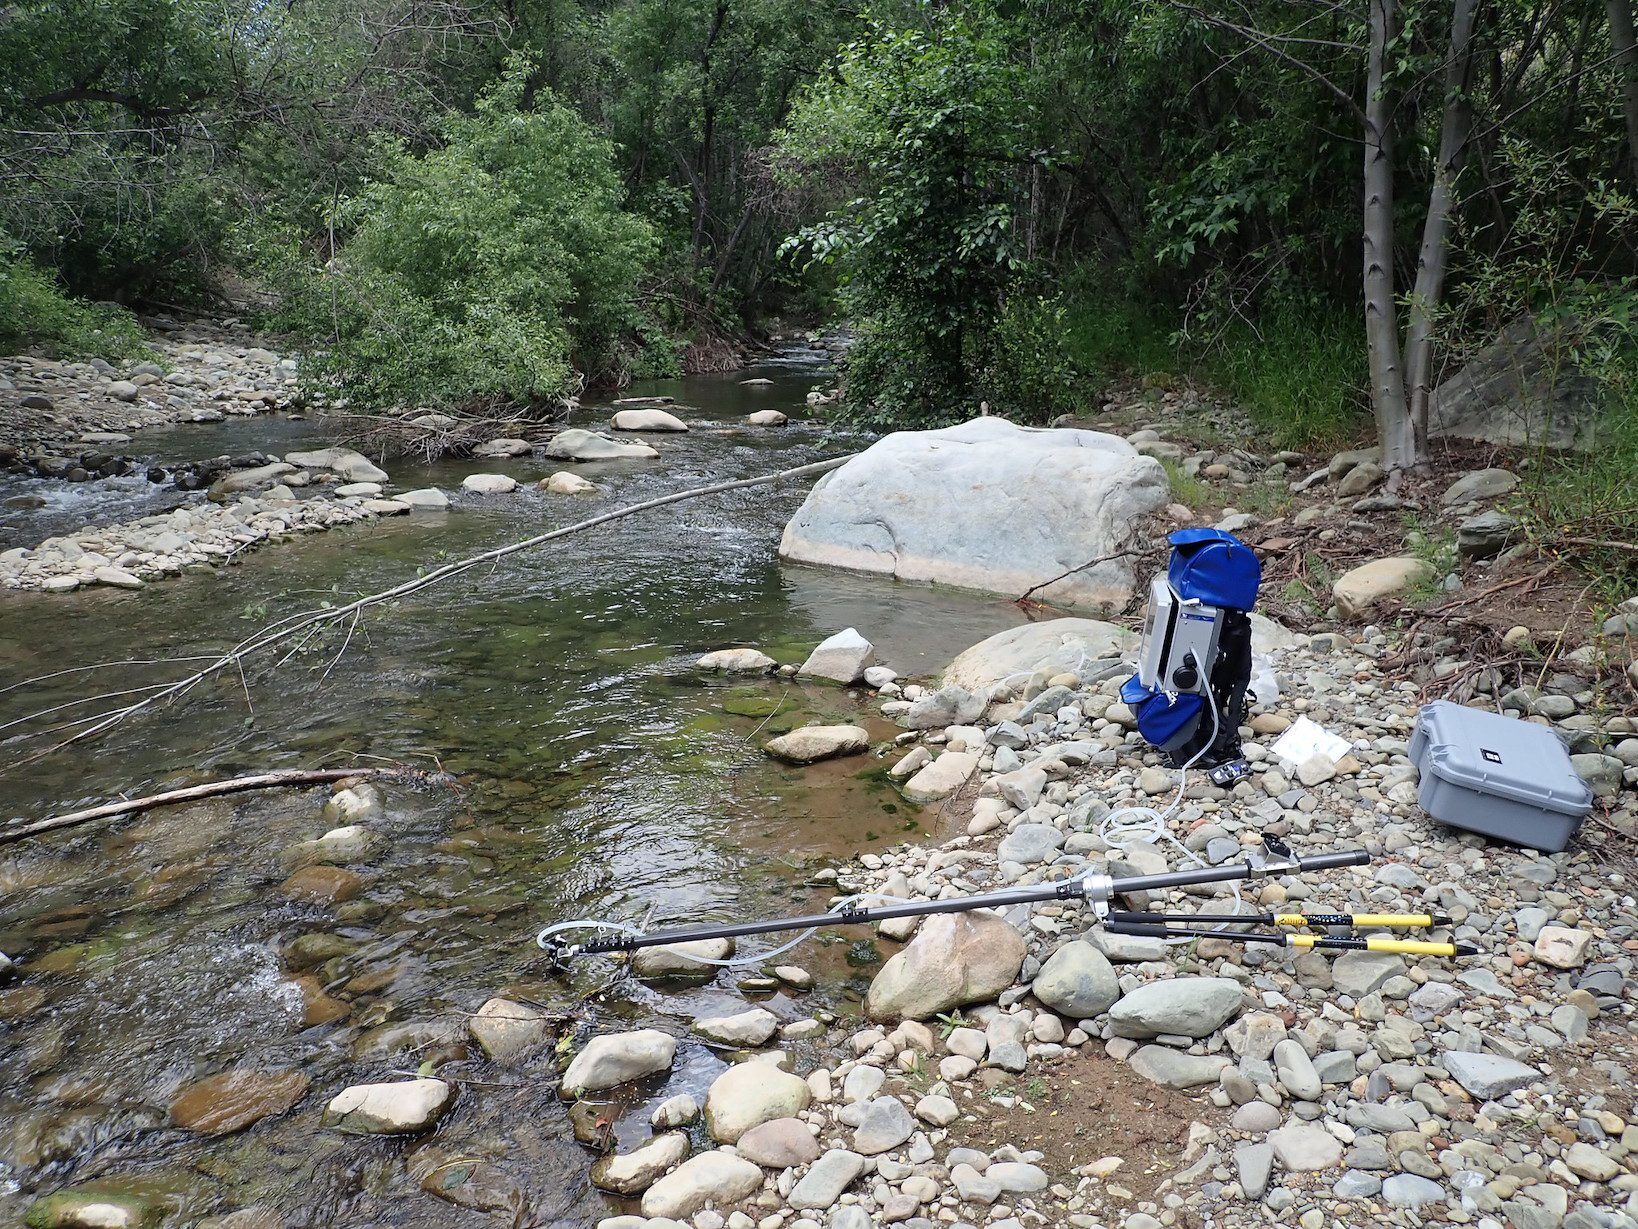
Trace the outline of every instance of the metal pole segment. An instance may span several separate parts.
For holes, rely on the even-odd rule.
[[[902,904],[837,910],[825,913],[737,923],[710,924],[592,941],[574,946],[581,953],[598,954],[711,939],[745,936],[776,931],[809,929],[820,926],[865,924],[899,917],[965,911],[1060,899],[1074,899],[1082,895],[1075,880],[1064,880],[997,892],[932,901],[913,901]]]
[[[825,913],[748,922],[711,924],[589,941],[583,944],[553,944],[552,949],[565,954],[598,954],[637,950],[641,948],[832,925],[856,925],[900,917],[964,911],[1052,900],[1094,899],[1095,904],[1106,902],[1108,895],[1210,882],[1225,882],[1279,873],[1326,869],[1367,863],[1371,857],[1365,850],[1350,850],[1304,858],[1288,857],[1269,864],[1244,863],[1112,880],[1102,876],[1068,879],[983,894],[868,908],[846,908]]]

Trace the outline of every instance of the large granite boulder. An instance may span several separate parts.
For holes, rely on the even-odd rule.
[[[1135,589],[1132,558],[1113,559],[1063,575],[1125,548],[1142,518],[1165,507],[1170,489],[1162,466],[1115,436],[1084,430],[1021,428],[1003,419],[987,417],[936,431],[892,433],[820,480],[785,529],[779,552],[786,559],[1016,596],[1060,576],[1034,594],[1042,600],[1108,614],[1124,609]]]
[[[1429,411],[1429,435],[1436,438],[1459,438],[1494,444],[1517,444],[1584,449],[1592,447],[1601,415],[1597,377],[1580,369],[1573,350],[1580,339],[1574,322],[1546,328],[1524,315],[1506,327],[1494,342],[1474,355],[1470,361],[1431,392]]]
[[[1112,623],[1080,618],[1063,618],[1034,623],[1024,623],[994,634],[956,656],[942,672],[945,683],[986,695],[994,685],[1010,678],[1020,683],[1039,671],[1049,676],[1083,670],[1095,661],[1117,659],[1135,651],[1139,636]]]

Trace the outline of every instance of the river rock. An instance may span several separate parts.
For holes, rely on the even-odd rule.
[[[1343,618],[1356,618],[1376,606],[1397,607],[1402,596],[1409,587],[1432,575],[1431,565],[1422,559],[1403,556],[1378,559],[1351,569],[1336,579],[1332,587],[1332,595]]]
[[[1337,1138],[1316,1123],[1292,1122],[1269,1133],[1267,1140],[1283,1168],[1290,1172],[1314,1172],[1334,1167],[1342,1162],[1343,1146]]]
[[[601,1091],[669,1069],[674,1059],[677,1045],[675,1038],[656,1029],[643,1029],[625,1033],[593,1037],[571,1062],[560,1083],[560,1095],[568,1100],[590,1092]]]
[[[1383,1201],[1390,1206],[1415,1209],[1430,1203],[1441,1203],[1448,1197],[1448,1193],[1442,1185],[1425,1177],[1410,1173],[1400,1173],[1385,1179],[1380,1192]]]
[[[493,1061],[507,1063],[522,1057],[542,1043],[550,1033],[549,1017],[544,1012],[532,1006],[494,996],[484,1003],[468,1023],[469,1031],[487,1056]]]
[[[762,1186],[762,1170],[754,1163],[722,1151],[710,1151],[691,1158],[647,1189],[641,1201],[642,1215],[652,1218],[688,1219],[710,1205],[726,1205],[748,1198]]]
[[[916,699],[900,719],[901,724],[910,730],[925,730],[940,729],[953,725],[967,725],[981,718],[988,704],[987,694],[972,692],[952,684],[948,684]]]
[[[1593,938],[1590,931],[1547,924],[1540,930],[1531,949],[1536,960],[1559,969],[1577,969],[1585,963]]]
[[[853,1146],[855,1151],[868,1156],[890,1151],[905,1143],[916,1131],[916,1124],[904,1103],[894,1096],[880,1096],[861,1104],[859,1121],[855,1131]]]
[[[1491,468],[1467,472],[1450,485],[1440,499],[1445,506],[1452,506],[1495,499],[1512,491],[1518,484],[1518,477],[1508,469]]]
[[[1133,1070],[1152,1082],[1169,1088],[1182,1090],[1199,1086],[1218,1083],[1224,1070],[1232,1066],[1230,1060],[1221,1055],[1203,1056],[1161,1045],[1148,1045],[1139,1048],[1128,1060]]]
[[[1244,993],[1239,983],[1229,978],[1192,977],[1173,977],[1147,983],[1126,994],[1110,1010],[1111,1025],[1116,1036],[1135,1038],[1176,1035],[1198,1038],[1210,1034],[1237,1014],[1243,1005]]]
[[[978,766],[979,757],[976,753],[946,751],[935,759],[923,763],[902,787],[903,795],[912,802],[927,803],[940,800],[954,794],[962,787]]]
[[[517,480],[507,475],[490,473],[476,473],[465,476],[462,483],[463,489],[476,494],[504,494],[514,492],[518,486]]]
[[[1391,978],[1402,975],[1407,969],[1402,958],[1392,953],[1349,951],[1332,960],[1330,967],[1333,989],[1358,999],[1378,990]]]
[[[313,469],[329,469],[347,482],[385,482],[389,480],[389,475],[356,450],[338,447],[331,447],[318,450],[288,453],[284,459],[290,466]]]
[[[342,864],[359,861],[367,857],[380,840],[370,829],[358,824],[350,824],[332,829],[316,839],[296,843],[281,852],[280,860],[287,872],[315,864]]]
[[[713,651],[702,655],[696,662],[697,668],[732,673],[764,673],[775,668],[778,663],[771,657],[755,648],[741,647]]]
[[[1026,945],[1021,934],[1003,918],[984,912],[931,915],[925,920],[910,943],[887,961],[872,983],[867,996],[867,1013],[873,1020],[924,1019],[961,1006],[991,1000],[1014,983],[1026,955]]]
[[[1033,865],[1048,862],[1055,858],[1065,842],[1065,834],[1051,824],[1020,824],[1002,840],[997,852],[999,861]],[[1034,769],[1036,775],[1041,777],[1040,786],[1045,784],[1044,774]],[[1035,800],[1031,799],[1025,805],[1025,809]],[[1030,769],[1022,769],[1020,773],[1029,773]],[[1040,791],[1034,791],[1038,799]]]
[[[1120,996],[1120,988],[1114,971],[1108,959],[1088,942],[1077,940],[1062,945],[1046,960],[1032,986],[1033,994],[1045,1005],[1073,1020],[1091,1019],[1101,1015],[1111,1007]]]
[[[765,1122],[745,1132],[735,1145],[739,1154],[758,1164],[771,1169],[782,1169],[808,1164],[819,1157],[819,1148],[813,1134],[800,1118],[788,1117]]]
[[[47,1195],[32,1204],[24,1222],[30,1229],[149,1229],[162,1219],[162,1209],[150,1199],[93,1182]]]
[[[299,1072],[267,1072],[235,1070],[206,1077],[183,1088],[168,1106],[171,1124],[182,1129],[205,1135],[227,1135],[243,1130],[264,1118],[284,1113],[302,1099],[310,1085],[309,1077]]]
[[[821,641],[798,670],[799,675],[821,678],[845,684],[856,682],[876,661],[873,645],[851,626]]]
[[[716,1078],[708,1090],[704,1110],[706,1127],[712,1138],[723,1143],[733,1143],[752,1128],[775,1119],[795,1116],[809,1105],[812,1093],[805,1080],[767,1063],[747,1062],[731,1067]]]
[[[1495,1099],[1528,1086],[1543,1077],[1538,1070],[1521,1062],[1498,1055],[1450,1051],[1443,1055],[1440,1061],[1452,1078],[1474,1097],[1482,1101]]]
[[[792,1208],[800,1210],[822,1211],[830,1209],[847,1189],[864,1171],[868,1163],[860,1154],[842,1149],[832,1149],[825,1152],[791,1190],[788,1202]]]
[[[435,488],[422,488],[398,494],[395,498],[398,502],[409,505],[412,511],[435,511],[448,509],[450,502],[446,494]]]
[[[752,1008],[734,1015],[704,1018],[695,1021],[692,1029],[706,1038],[723,1044],[744,1047],[759,1046],[769,1040],[778,1029],[778,1019],[764,1008]]]
[[[213,482],[208,491],[209,498],[219,501],[230,495],[250,492],[276,483],[282,476],[296,471],[297,465],[284,462],[278,462],[231,471]]]
[[[673,414],[659,408],[629,408],[618,410],[613,416],[610,423],[611,429],[623,431],[679,432],[689,431],[688,424]]]
[[[788,559],[1017,596],[1046,580],[1062,577],[1037,592],[1043,600],[1113,613],[1125,607],[1134,590],[1134,569],[1128,557],[1084,567],[1090,561],[1121,552],[1141,519],[1164,508],[1170,492],[1164,469],[1118,437],[1090,431],[1025,429],[998,417],[982,417],[948,429],[894,432],[819,480],[782,535],[780,555]],[[1004,492],[1006,515],[996,514]]]
[[[575,474],[565,471],[558,471],[541,480],[538,484],[539,489],[547,493],[554,494],[573,495],[594,493],[599,489],[595,484]]]
[[[789,421],[787,415],[777,410],[771,409],[763,409],[746,416],[745,420],[748,425],[764,427],[774,427],[786,425]]]
[[[1499,554],[1519,535],[1519,523],[1515,517],[1496,509],[1489,509],[1463,520],[1457,529],[1457,550],[1464,559],[1487,559]]]
[[[632,957],[632,970],[638,978],[644,980],[708,980],[715,975],[717,965],[700,961],[722,961],[734,956],[735,944],[732,938],[712,938],[693,942],[652,947],[641,949]]]
[[[1081,670],[1096,661],[1118,659],[1136,647],[1138,636],[1111,623],[1081,618],[1062,618],[1035,623],[1024,623],[991,636],[961,653],[941,672],[944,682],[986,695],[1002,680],[1022,681],[1039,672],[1049,676]]]
[[[1288,1038],[1280,1041],[1274,1046],[1273,1057],[1281,1084],[1294,1099],[1305,1101],[1317,1101],[1322,1094],[1322,1083],[1320,1077],[1302,1044],[1296,1040]]]
[[[629,1153],[605,1156],[593,1165],[590,1176],[593,1184],[601,1189],[628,1196],[638,1195],[647,1189],[667,1171],[687,1158],[691,1150],[687,1135],[680,1132],[668,1132],[658,1136]]]
[[[553,437],[545,447],[545,455],[552,458],[581,461],[621,459],[648,459],[658,457],[659,452],[647,444],[615,441],[605,436],[579,428],[570,428]]]
[[[1430,395],[1428,429],[1430,438],[1452,437],[1489,443],[1554,448],[1590,448],[1598,440],[1603,397],[1601,380],[1584,368],[1578,350],[1585,324],[1573,318],[1539,322],[1532,312],[1524,312],[1507,325],[1493,342],[1479,351],[1461,368],[1438,385]]]
[[[507,459],[528,455],[533,447],[528,441],[521,438],[501,437],[486,441],[475,446],[472,450],[472,455],[477,458],[488,459]]]
[[[425,1078],[403,1081],[357,1085],[345,1089],[329,1102],[323,1114],[323,1125],[349,1132],[372,1134],[413,1134],[429,1129],[447,1110],[454,1095],[453,1088],[443,1080]]]
[[[774,757],[795,764],[806,764],[834,758],[858,754],[868,750],[870,744],[868,732],[861,727],[853,725],[804,726],[789,733],[770,740],[765,744],[765,750]]]

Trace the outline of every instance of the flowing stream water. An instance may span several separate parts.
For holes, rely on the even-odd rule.
[[[590,915],[669,923],[821,908],[828,895],[803,881],[837,859],[942,830],[943,817],[902,803],[873,755],[798,770],[773,763],[758,746],[771,733],[813,720],[863,721],[882,739],[894,732],[844,688],[700,674],[691,664],[700,651],[745,642],[795,663],[825,634],[856,625],[902,673],[929,674],[967,645],[1022,618],[1006,601],[779,564],[776,541],[806,488],[755,488],[665,508],[548,545],[369,613],[341,657],[339,633],[249,680],[223,679],[170,710],[138,717],[96,744],[17,766],[37,744],[4,730],[3,812],[24,819],[115,796],[272,768],[408,762],[453,773],[455,787],[385,786],[384,844],[362,865],[363,893],[341,904],[289,899],[279,851],[323,832],[324,788],[252,795],[167,810],[0,850],[0,950],[20,960],[20,976],[0,984],[0,1222],[17,1224],[36,1197],[64,1186],[98,1182],[156,1200],[172,1226],[254,1204],[289,1226],[586,1225],[629,1206],[595,1191],[556,1085],[551,1047],[510,1068],[487,1063],[466,1040],[465,1021],[489,996],[503,993],[574,1015],[583,1030],[650,1022],[684,1037],[694,1016],[744,1008],[740,969],[691,990],[660,992],[626,980],[593,994],[615,971],[605,963],[552,974],[531,941],[546,922]],[[282,614],[387,588],[425,568],[667,491],[786,468],[864,446],[813,423],[749,429],[744,414],[774,407],[801,419],[822,356],[800,351],[733,375],[654,383],[629,393],[674,395],[691,432],[654,437],[661,459],[577,466],[601,488],[593,497],[545,496],[532,483],[558,467],[540,459],[389,463],[400,488],[436,484],[454,495],[449,513],[387,519],[271,545],[228,568],[125,591],[3,597],[0,686],[85,663],[215,652]],[[411,1073],[425,1061],[459,1085],[458,1102],[432,1135],[411,1139],[346,1136],[319,1125],[324,1102],[346,1085]],[[301,1072],[312,1084],[300,1102],[240,1133],[211,1138],[170,1125],[168,1107],[190,1082],[224,1071]],[[162,459],[329,444],[323,423],[272,416],[142,434],[135,445]],[[38,482],[45,504],[5,514],[15,542],[158,509],[182,494]],[[852,1010],[872,971],[870,948],[830,936],[792,957],[822,975],[813,994],[755,996],[784,1020]],[[672,1073],[596,1110],[628,1147],[645,1136],[648,1107],[678,1091],[702,1092],[724,1060],[685,1038]],[[66,675],[40,689],[0,694],[0,718],[173,674],[174,665]],[[311,972],[330,997],[307,1002],[291,973],[291,943],[326,935],[335,955]],[[510,473],[526,485],[511,496],[467,496],[459,479],[478,470]],[[417,1177],[454,1166],[436,1198]],[[586,407],[576,425],[605,423],[608,407]]]

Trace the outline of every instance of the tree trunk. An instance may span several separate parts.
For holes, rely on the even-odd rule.
[[[1638,49],[1635,45],[1634,22],[1631,0],[1606,0],[1613,52],[1623,79],[1623,107],[1633,182],[1638,185]]]
[[[1393,158],[1391,109],[1384,80],[1387,49],[1394,38],[1397,0],[1370,0],[1370,40],[1364,118],[1363,200],[1363,286],[1372,404],[1381,446],[1383,467],[1395,473],[1412,467],[1420,460],[1406,398],[1394,287]]]
[[[1456,0],[1452,18],[1439,151],[1425,220],[1415,284],[1410,303],[1405,348],[1409,406],[1414,446],[1419,456],[1426,446],[1431,389],[1434,320],[1442,299],[1451,221],[1456,205],[1455,184],[1465,159],[1473,122],[1472,107],[1467,95],[1472,55],[1472,38],[1477,0]]]

